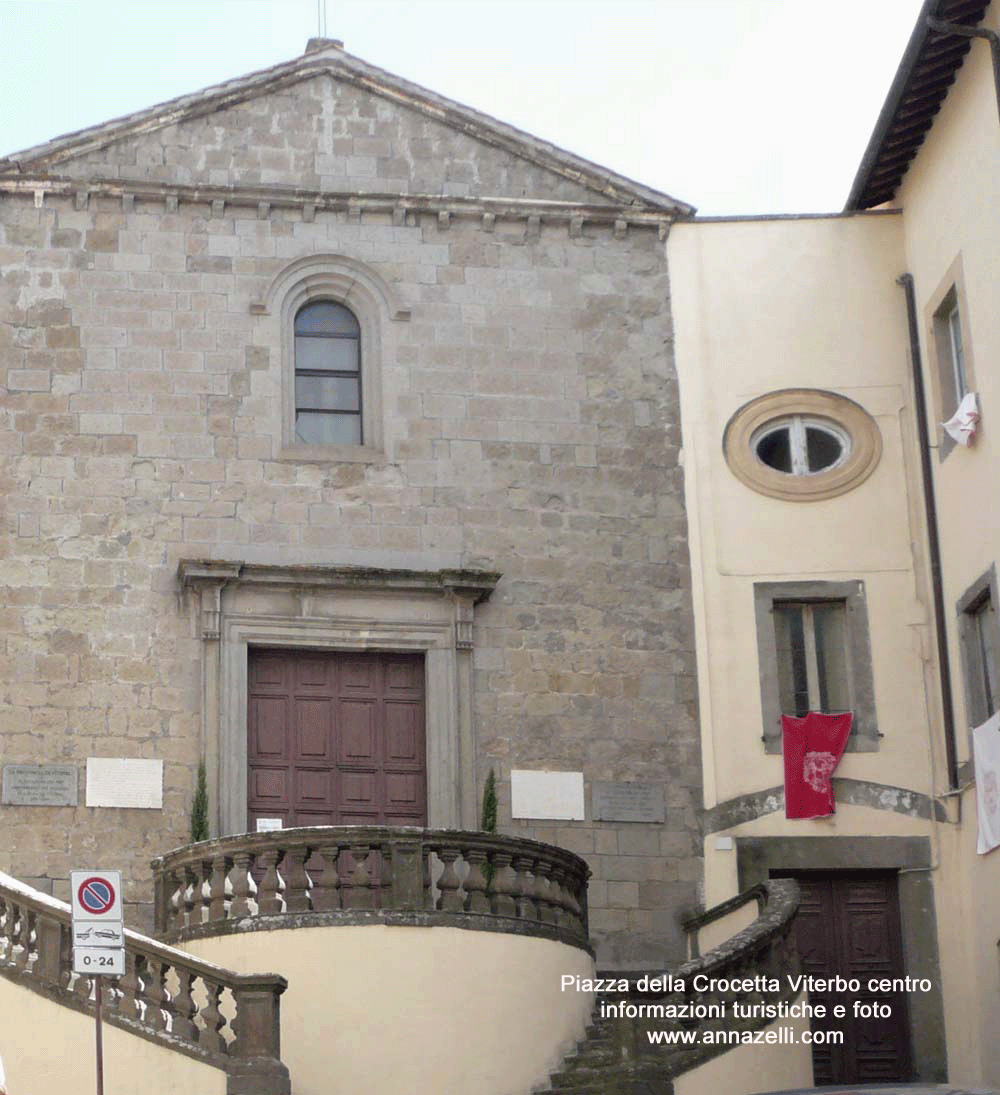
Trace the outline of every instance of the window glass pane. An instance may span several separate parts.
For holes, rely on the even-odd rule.
[[[348,338],[295,337],[295,365],[297,370],[340,371],[357,372],[359,368],[359,344],[357,340]]]
[[[330,301],[317,301],[305,306],[297,313],[294,328],[294,334],[323,334],[328,335],[337,334],[359,336],[360,331],[357,319],[350,310],[343,305]]]
[[[806,426],[806,443],[808,467],[809,472],[818,472],[835,464],[841,457],[843,450],[842,442],[833,434],[814,426]]]
[[[757,442],[756,451],[762,462],[776,470],[787,473],[792,473],[792,462],[789,427],[782,427],[767,434]]]
[[[338,410],[355,411],[360,410],[359,380],[355,377],[323,376],[310,376],[296,375],[296,404],[298,409]]]
[[[980,660],[979,674],[981,681],[983,708],[986,718],[995,713],[997,709],[997,687],[995,655],[993,633],[993,618],[991,602],[988,597],[975,611],[973,618],[978,656]]]
[[[955,377],[956,394],[958,402],[966,394],[967,390],[960,312],[957,307],[950,314],[948,318],[953,368]]]
[[[846,606],[842,603],[817,603],[812,606],[812,614],[815,637],[820,709],[825,712],[839,712],[851,710],[851,705],[847,663],[846,624]]]
[[[349,414],[336,414],[299,411],[296,417],[296,433],[298,441],[310,444],[361,444],[361,421],[359,415]]]
[[[773,611],[775,626],[781,713],[801,717],[808,713],[809,705],[802,606],[795,604],[783,604],[775,603]]]

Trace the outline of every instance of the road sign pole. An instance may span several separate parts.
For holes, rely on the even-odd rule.
[[[96,1090],[97,1095],[104,1095],[102,1017],[102,991],[103,977],[99,975],[94,978],[95,982],[96,1006],[96,1079],[97,1083]]]

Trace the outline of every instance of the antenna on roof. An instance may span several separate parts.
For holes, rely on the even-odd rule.
[[[323,38],[327,37],[327,23],[326,0],[317,0],[317,28],[318,37]]]

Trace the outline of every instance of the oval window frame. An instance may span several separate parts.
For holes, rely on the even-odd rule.
[[[847,430],[831,419],[817,416],[797,413],[766,422],[753,433],[750,439],[751,450],[758,461],[782,474],[789,475],[810,476],[832,471],[842,466],[848,460],[853,447],[851,437]],[[799,420],[806,431],[810,429],[824,433],[835,440],[839,447],[839,453],[836,459],[827,465],[814,471],[786,472],[769,464],[760,454],[760,446],[764,440],[781,430],[786,430],[792,435],[796,419]],[[792,453],[793,445],[790,435],[789,444],[790,455]]]
[[[744,404],[732,415],[724,431],[723,450],[728,465],[735,476],[748,487],[766,496],[788,501],[819,501],[835,497],[853,489],[870,476],[880,460],[882,448],[881,435],[874,418],[861,406],[847,397],[823,390],[795,388],[772,392]],[[847,436],[850,448],[846,458],[827,469],[807,474],[785,473],[769,467],[758,456],[754,446],[766,429],[794,416],[823,420]]]

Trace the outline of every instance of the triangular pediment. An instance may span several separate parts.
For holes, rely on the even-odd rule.
[[[663,212],[673,216],[691,215],[692,207],[357,59],[331,43],[299,58],[0,159],[0,173],[60,178],[219,187],[270,186],[331,193],[433,195],[460,198],[494,198],[608,206]]]

